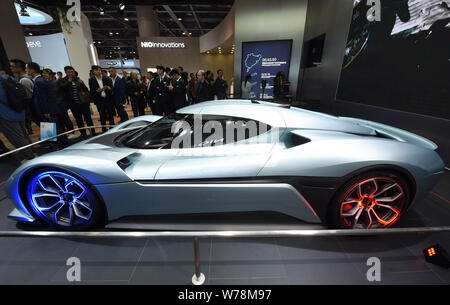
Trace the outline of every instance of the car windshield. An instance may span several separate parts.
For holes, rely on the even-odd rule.
[[[126,135],[126,137],[121,139],[120,141],[122,145],[133,148],[146,149],[156,149],[163,148],[172,142],[173,139],[179,134],[180,130],[177,130],[175,134],[172,131],[172,126],[178,121],[184,121],[189,122],[192,115],[188,114],[180,114],[174,113],[170,115],[165,117],[164,117],[145,127],[136,131]]]

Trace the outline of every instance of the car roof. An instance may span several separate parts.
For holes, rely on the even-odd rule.
[[[370,128],[342,120],[337,117],[317,112],[307,110],[295,107],[291,107],[275,103],[256,100],[247,100],[232,99],[228,100],[219,100],[204,102],[192,105],[179,109],[176,113],[189,114],[206,114],[230,116],[255,120],[274,127],[282,127],[302,129],[309,129],[330,130],[369,135],[374,134],[374,130]]]

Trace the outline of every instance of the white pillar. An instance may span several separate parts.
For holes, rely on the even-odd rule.
[[[92,65],[97,65],[99,61],[98,60],[97,51],[93,42],[90,24],[88,19],[84,13],[81,12],[80,21],[74,21],[67,24],[67,21],[61,22],[63,24],[62,28],[71,64],[79,74],[79,77],[87,84],[90,70]],[[66,16],[62,16],[62,18],[66,18]]]

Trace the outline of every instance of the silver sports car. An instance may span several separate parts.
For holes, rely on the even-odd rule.
[[[382,228],[392,226],[414,202],[421,200],[437,181],[444,168],[443,162],[435,150],[437,146],[429,140],[400,129],[365,120],[335,116],[253,100],[221,100],[187,106],[166,117],[150,115],[138,117],[121,124],[103,134],[79,143],[57,152],[46,154],[23,165],[15,171],[6,184],[6,189],[15,206],[10,215],[13,219],[30,222],[44,222],[61,229],[85,229],[120,219],[146,215],[161,215],[267,211],[284,214],[309,223],[325,223],[331,227],[346,228]]]

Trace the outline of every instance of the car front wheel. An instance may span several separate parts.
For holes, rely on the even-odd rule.
[[[99,222],[102,214],[102,209],[100,204],[88,183],[76,175],[59,169],[42,169],[33,173],[28,181],[26,188],[26,195],[28,203],[33,213],[41,220],[55,226],[59,229],[74,230],[79,230],[88,228]]]

